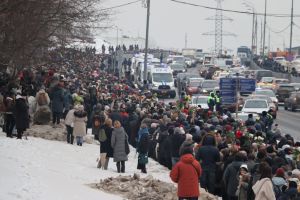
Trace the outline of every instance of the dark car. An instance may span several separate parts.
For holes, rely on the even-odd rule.
[[[175,64],[171,64],[170,66],[173,71],[173,76],[176,77],[177,75],[177,74],[186,72],[186,68],[185,64],[181,63],[173,63]]]
[[[295,91],[295,87],[293,85],[289,84],[280,84],[278,87],[277,91],[276,89],[276,97],[277,95],[278,102],[284,103],[285,99],[289,97],[291,93]]]
[[[291,109],[291,111],[296,111],[296,109],[300,109],[300,93],[299,91],[297,92],[292,92],[290,95],[290,97],[285,99],[284,105],[284,109],[287,110]]]

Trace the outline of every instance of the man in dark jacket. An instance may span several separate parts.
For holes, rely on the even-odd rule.
[[[215,175],[217,167],[217,162],[221,161],[220,160],[220,155],[219,151],[216,146],[216,143],[214,135],[208,134],[204,136],[202,143],[202,145],[198,150],[196,154],[196,158],[201,164],[203,171],[201,178],[200,177],[201,187],[202,187],[207,189],[209,193],[214,193],[215,189],[215,183],[216,179]]]
[[[178,127],[177,126],[174,130],[174,133],[171,137],[170,135],[171,142],[171,146],[172,166],[173,166],[178,162],[180,158],[179,154],[179,150],[182,144],[185,140],[185,135],[183,131]]]
[[[239,172],[240,167],[244,162],[244,154],[240,152],[238,152],[235,156],[234,161],[230,164],[229,164],[225,170],[223,177],[224,184],[225,184],[226,191],[228,198],[226,199],[231,200],[237,200],[238,198],[236,195],[236,191],[239,184],[238,174]]]
[[[52,119],[53,125],[55,128],[56,124],[60,124],[60,120],[62,116],[64,107],[64,91],[62,87],[62,83],[61,82],[59,83],[51,89],[50,96],[51,101]]]

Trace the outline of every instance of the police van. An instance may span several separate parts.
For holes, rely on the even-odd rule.
[[[150,73],[148,77],[149,82],[151,85],[151,89],[152,93],[156,93],[158,97],[167,97],[174,98],[176,97],[176,93],[174,85],[173,72],[171,68],[167,66],[156,66],[152,68]]]

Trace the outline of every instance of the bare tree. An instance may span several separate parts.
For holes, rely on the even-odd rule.
[[[0,68],[8,67],[13,70],[13,76],[18,70],[42,60],[47,51],[50,47],[54,47],[61,43],[63,46],[75,38],[85,39],[89,38],[90,32],[90,28],[106,22],[110,19],[110,13],[106,10],[101,9],[103,2],[102,0],[2,0],[0,3]]]

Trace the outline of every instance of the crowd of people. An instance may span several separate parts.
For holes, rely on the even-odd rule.
[[[147,173],[148,157],[152,158],[171,170],[170,176],[172,180],[178,184],[178,199],[198,199],[199,193],[199,185],[210,193],[220,196],[225,200],[242,200],[255,199],[259,200],[286,199],[294,199],[298,197],[300,174],[300,142],[295,141],[289,134],[280,129],[280,125],[275,124],[269,113],[264,112],[260,118],[255,118],[250,114],[245,122],[237,120],[225,109],[214,113],[215,109],[205,110],[200,107],[191,107],[186,97],[181,97],[177,102],[166,104],[160,101],[152,94],[135,87],[131,79],[114,75],[111,69],[110,55],[104,54],[97,54],[93,49],[81,50],[69,49],[56,49],[49,54],[49,64],[42,66],[25,69],[20,72],[18,80],[11,80],[1,85],[1,112],[5,114],[5,122],[3,128],[8,137],[13,137],[13,130],[17,129],[17,138],[21,139],[23,134],[32,122],[38,124],[47,124],[51,120],[53,128],[62,127],[63,118],[67,133],[67,142],[73,144],[75,139],[78,146],[84,145],[84,137],[87,133],[87,129],[91,128],[95,138],[100,144],[100,155],[97,167],[107,170],[110,157],[116,164],[117,172],[123,174],[126,170],[125,163],[128,159],[130,149],[129,144],[137,149],[138,157],[137,168],[143,173]]]

